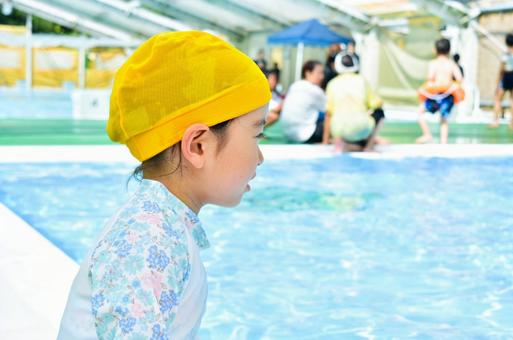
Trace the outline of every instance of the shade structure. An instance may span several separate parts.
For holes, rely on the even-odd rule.
[[[296,45],[300,43],[307,45],[326,46],[335,43],[347,43],[350,39],[350,38],[340,35],[321,23],[316,19],[310,19],[273,34],[268,37],[268,43],[273,44],[291,44]]]
[[[303,56],[303,50],[305,45],[316,46],[327,46],[336,43],[348,43],[351,39],[348,37],[340,35],[321,23],[316,19],[310,19],[273,34],[268,37],[268,43],[273,44],[298,45],[296,64],[296,80],[299,79]]]

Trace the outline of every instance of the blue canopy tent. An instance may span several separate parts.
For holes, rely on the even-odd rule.
[[[298,80],[300,76],[300,72],[302,64],[304,47],[305,45],[322,46],[327,46],[336,43],[348,43],[351,39],[347,37],[340,35],[333,31],[328,27],[322,24],[316,19],[311,19],[295,25],[269,36],[267,40],[269,44],[276,44],[297,45],[298,49],[296,59],[296,80]]]

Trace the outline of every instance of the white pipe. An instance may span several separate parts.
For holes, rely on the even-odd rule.
[[[34,0],[13,0],[13,4],[22,11],[44,17],[44,15],[55,18],[72,26],[80,26],[97,33],[105,35],[124,41],[131,41],[134,39],[131,35],[103,24],[87,19],[79,17],[76,15],[56,7]]]
[[[78,85],[80,89],[81,89],[85,88],[86,82],[86,55],[86,51],[85,47],[81,47],[79,48],[79,52],[78,59],[79,57],[78,70],[78,76],[79,80]]]
[[[178,31],[190,30],[194,29],[190,26],[182,23],[176,20],[171,19],[167,17],[139,7],[136,7],[124,1],[118,0],[96,0],[96,1],[109,6],[125,12],[129,13],[167,28]]]
[[[367,80],[375,91],[378,87],[378,81],[380,58],[380,44],[378,34],[378,30],[374,27],[368,34],[363,37],[361,46],[363,49],[361,55],[361,73]]]
[[[25,87],[27,91],[31,91],[32,87],[32,55],[33,57],[32,50],[32,15],[27,15],[26,22],[26,32],[25,55]]]
[[[304,43],[302,42],[298,43],[298,44],[296,56],[296,62],[295,79],[296,81],[301,79],[301,72],[303,59],[304,49]]]

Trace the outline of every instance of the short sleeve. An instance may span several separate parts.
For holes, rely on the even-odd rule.
[[[92,290],[91,307],[95,322],[98,339],[167,339],[171,336],[170,332],[187,283],[189,279],[190,267],[186,233],[168,224],[162,214],[152,210],[151,205],[142,210],[132,215],[128,220],[120,221],[121,227],[113,228],[100,242],[92,255],[89,275]]]
[[[366,97],[366,104],[369,109],[374,109],[378,108],[382,106],[382,99],[375,93],[370,85],[370,84],[365,81]]]

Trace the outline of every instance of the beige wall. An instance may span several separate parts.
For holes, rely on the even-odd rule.
[[[481,102],[484,104],[489,104],[493,101],[494,93],[496,88],[498,75],[500,64],[500,57],[502,53],[497,46],[484,36],[479,35],[478,69],[477,80],[481,96]],[[498,13],[486,14],[480,17],[479,23],[495,37],[503,45],[506,34],[513,32],[513,12],[507,13]]]

